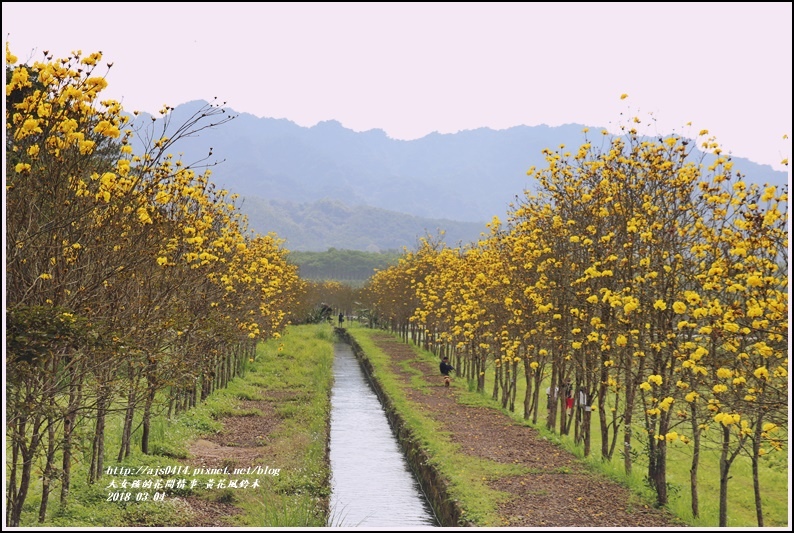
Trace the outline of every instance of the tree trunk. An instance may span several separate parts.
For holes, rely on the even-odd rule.
[[[135,382],[134,372],[130,364],[130,371],[128,374],[130,381],[127,402],[127,406],[125,410],[125,417],[123,423],[120,448],[117,458],[117,462],[121,462],[124,458],[129,456],[131,451],[130,444],[132,433],[132,429],[134,414],[134,407],[137,400],[137,385]]]
[[[41,441],[40,431],[42,422],[42,415],[36,415],[32,421],[32,429],[29,446],[22,444],[27,438],[27,424],[25,418],[20,415],[14,425],[16,433],[12,437],[19,445],[19,453],[22,461],[20,478],[18,487],[13,487],[8,496],[9,504],[7,513],[9,517],[7,523],[9,527],[19,527],[23,507],[29,491],[32,470],[35,456]],[[15,474],[17,466],[16,460],[13,465],[13,470]],[[15,475],[11,480],[16,479]]]
[[[632,467],[632,440],[633,436],[632,431],[634,403],[636,390],[630,372],[627,372],[626,379],[625,395],[624,422],[623,456],[624,470],[627,476],[631,475]]]
[[[82,384],[77,382],[77,371],[74,369],[70,369],[69,399],[64,421],[62,471],[60,503],[63,508],[67,505],[69,493],[71,485],[71,471],[73,438],[73,432],[76,425],[77,414],[82,398]]]
[[[151,420],[151,410],[156,394],[158,381],[156,376],[157,366],[156,360],[150,356],[146,372],[147,388],[144,406],[144,410],[142,424],[142,429],[141,450],[143,454],[149,454],[149,443]]]
[[[526,387],[524,399],[523,404],[523,420],[529,420],[531,415],[531,408],[530,410],[531,403],[530,399],[533,390],[532,385],[531,372],[531,368],[525,359],[525,379]]]
[[[49,496],[52,489],[51,483],[54,476],[54,466],[57,434],[53,418],[48,416],[47,426],[47,433],[48,439],[45,468],[42,473],[42,491],[41,500],[39,508],[39,513],[38,522],[43,523],[46,518]],[[54,400],[50,406],[54,408]]]
[[[649,458],[648,477],[651,481],[656,493],[657,506],[661,507],[667,504],[668,499],[667,494],[666,471],[666,440],[662,439],[656,439],[654,435],[649,435]],[[664,435],[660,431],[660,436]]]
[[[701,438],[695,402],[690,403],[691,423],[693,438],[693,453],[691,462],[690,475],[691,510],[694,518],[699,518],[699,501],[698,478],[699,462],[700,456]]]
[[[537,425],[538,421],[539,413],[540,397],[542,377],[542,367],[539,366],[535,371],[535,373],[533,377],[534,381],[534,407],[532,415],[532,423]]]
[[[609,422],[607,418],[606,405],[606,399],[608,391],[607,379],[602,379],[598,389],[598,408],[600,424],[599,425],[599,429],[601,437],[601,447],[602,459],[609,459]],[[604,372],[602,369],[602,376]]]
[[[727,527],[727,499],[728,491],[729,469],[730,465],[728,457],[730,434],[728,427],[723,425],[722,428],[722,445],[719,464],[720,466],[719,491],[719,527]]]
[[[501,364],[496,364],[494,372],[494,381],[492,393],[492,399],[497,401],[499,396],[499,386],[502,379],[503,370]]]
[[[757,523],[757,527],[764,528],[764,523],[761,496],[759,474],[759,463],[762,426],[762,419],[760,415],[754,430],[752,461],[752,472],[754,492]]]
[[[18,493],[17,484],[17,473],[19,462],[20,449],[21,447],[17,439],[15,439],[12,431],[11,440],[12,440],[11,455],[11,461],[10,472],[6,495],[6,526],[15,527],[20,524],[14,523],[12,515],[12,509]],[[13,419],[11,427],[16,429],[17,421]]]
[[[591,450],[591,433],[590,429],[591,425],[591,418],[592,414],[590,405],[586,405],[583,410],[583,432],[584,454],[585,457],[589,457]]]
[[[105,423],[108,403],[109,403],[106,392],[100,390],[97,400],[95,429],[92,444],[92,453],[89,474],[89,483],[93,484],[101,478],[103,473],[104,453],[104,441]]]
[[[510,386],[510,396],[509,409],[511,412],[515,412],[515,402],[517,391],[517,371],[518,363],[514,361],[512,364],[512,368]]]
[[[484,393],[485,385],[485,365],[487,358],[487,354],[483,354],[478,356],[478,365],[477,374],[478,384],[477,391],[480,393]]]
[[[551,382],[547,391],[548,403],[548,408],[546,424],[547,429],[553,432],[556,430],[557,406],[558,405],[559,389],[557,378],[557,371],[556,364],[552,364],[551,378]]]

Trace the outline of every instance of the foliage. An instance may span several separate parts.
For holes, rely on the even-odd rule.
[[[330,248],[324,252],[309,252],[291,251],[288,258],[299,266],[299,271],[302,278],[309,280],[350,282],[359,281],[363,283],[373,275],[375,271],[385,269],[397,262],[401,254],[395,251],[389,252],[367,252],[356,250]]]
[[[784,449],[788,412],[787,189],[772,185],[758,186],[739,172],[706,130],[697,136],[711,158],[693,162],[693,142],[677,135],[656,139],[641,138],[633,127],[625,125],[625,136],[587,137],[579,150],[544,150],[548,168],[528,170],[539,187],[515,203],[505,225],[496,216],[488,226],[491,234],[474,245],[453,249],[427,239],[416,252],[407,252],[396,265],[375,274],[362,291],[362,298],[383,325],[438,352],[453,355],[464,376],[484,392],[486,370],[493,369],[493,396],[512,412],[515,408],[519,373],[524,375],[524,419],[537,420],[542,387],[560,391],[564,380],[572,380],[579,408],[569,415],[562,394],[549,404],[546,428],[568,435],[571,430],[590,456],[591,418],[595,413],[603,460],[610,460],[619,440],[621,451],[641,447],[648,458],[646,475],[661,506],[668,503],[667,457],[669,448],[680,442],[693,448],[691,469],[697,474],[699,449],[706,438],[720,446],[720,526],[727,520],[727,481],[732,463],[741,454],[758,464],[761,456]],[[697,517],[698,474],[690,481],[694,513]],[[762,526],[757,467],[752,475]],[[624,453],[624,470],[631,475],[634,454]]]
[[[9,461],[8,525],[17,526],[40,459],[44,489],[39,520],[46,520],[48,493],[59,483],[61,503],[68,501],[72,466],[77,459],[76,438],[91,432],[89,480],[96,483],[103,475],[106,421],[112,405],[121,399],[126,416],[118,458],[130,455],[135,414],[143,413],[140,449],[147,454],[153,412],[187,409],[246,369],[244,362],[255,340],[277,336],[287,323],[302,283],[276,235],[252,235],[235,205],[236,196],[214,188],[208,167],[202,175],[171,153],[179,141],[233,120],[217,103],[201,107],[182,124],[174,124],[168,115],[173,109],[164,105],[160,131],[153,126],[132,128],[119,102],[99,98],[107,83],[101,72],[101,52],[83,56],[80,50],[63,59],[44,58],[29,65],[19,65],[6,44],[6,298],[9,383],[7,409]],[[133,139],[142,147],[142,153],[134,154]]]

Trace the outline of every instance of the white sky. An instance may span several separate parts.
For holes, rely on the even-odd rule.
[[[395,139],[415,139],[432,132],[449,133],[482,127],[502,129],[518,125],[578,123],[612,129],[626,117],[656,118],[656,132],[692,136],[707,128],[727,152],[784,170],[780,162],[791,153],[792,91],[792,4],[787,3],[398,3],[77,3],[2,2],[3,35],[20,61],[40,60],[45,49],[59,59],[78,49],[85,55],[102,50],[105,62],[114,62],[103,97],[120,100],[127,111],[140,110],[155,114],[165,104],[175,106],[189,101],[218,99],[234,110],[262,117],[285,118],[306,127],[331,118],[356,131],[379,128]]]

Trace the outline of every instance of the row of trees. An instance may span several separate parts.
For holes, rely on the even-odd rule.
[[[488,237],[471,246],[451,249],[429,236],[417,251],[405,254],[396,266],[377,273],[364,288],[362,299],[396,332],[457,358],[456,365],[484,392],[486,367],[494,365],[493,397],[514,410],[519,373],[525,381],[524,418],[537,421],[541,387],[562,390],[564,379],[572,379],[578,408],[569,416],[562,397],[549,408],[546,426],[567,434],[573,425],[575,438],[590,455],[590,417],[596,412],[603,459],[611,459],[616,448],[621,451],[626,472],[631,473],[634,449],[644,449],[649,459],[647,477],[661,506],[668,502],[667,448],[675,443],[692,447],[691,479],[692,513],[698,517],[698,467],[703,439],[717,441],[720,451],[720,526],[727,523],[727,486],[731,464],[742,453],[752,460],[758,524],[763,526],[758,469],[763,454],[783,448],[788,420],[788,272],[787,190],[753,184],[732,168],[732,163],[705,130],[698,135],[704,149],[717,157],[709,167],[693,157],[694,142],[676,135],[655,139],[642,138],[635,129],[624,128],[624,135],[589,139],[587,129],[579,150],[545,150],[547,168],[528,171],[539,186],[512,204],[506,225],[494,217]]]
[[[304,287],[277,236],[252,234],[235,206],[235,196],[212,186],[208,161],[184,162],[172,152],[177,141],[233,119],[220,106],[209,103],[183,124],[171,124],[168,106],[162,108],[162,130],[132,120],[117,101],[99,99],[106,82],[100,71],[101,53],[54,59],[48,55],[30,65],[19,65],[6,44],[6,311],[7,445],[9,450],[6,525],[17,526],[34,478],[42,481],[39,521],[45,520],[50,493],[59,481],[61,504],[68,502],[73,464],[79,454],[89,466],[90,483],[102,477],[107,415],[123,413],[124,425],[118,461],[130,454],[132,435],[140,429],[142,453],[149,453],[150,418],[157,412],[185,410],[241,371],[257,340],[279,335]],[[133,154],[133,135],[145,149]]]

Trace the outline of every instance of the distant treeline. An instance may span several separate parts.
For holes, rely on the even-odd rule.
[[[299,266],[299,274],[302,278],[312,280],[333,280],[345,282],[361,282],[370,278],[376,270],[382,270],[396,264],[402,253],[396,250],[381,252],[369,252],[356,250],[338,249],[333,247],[324,252],[293,251],[289,252],[289,261]]]

